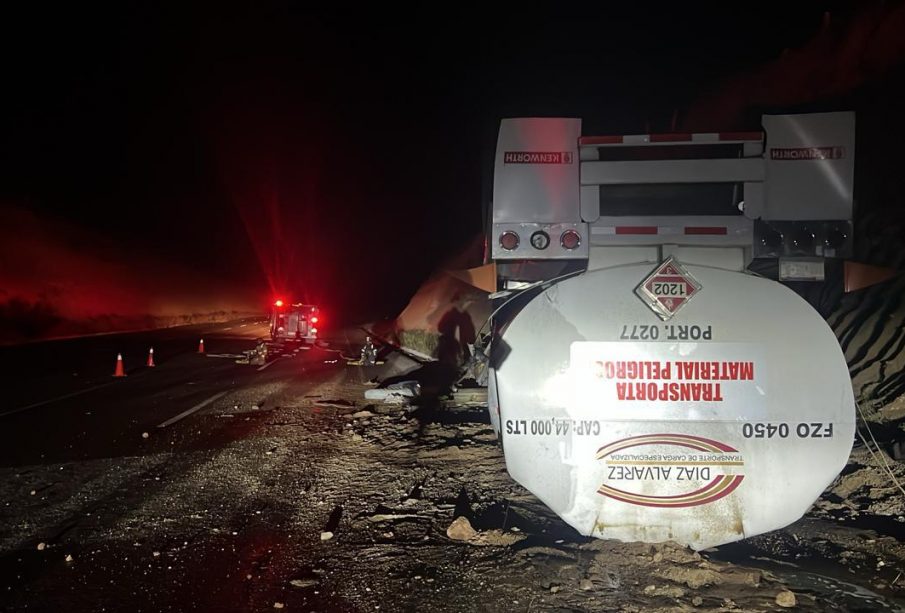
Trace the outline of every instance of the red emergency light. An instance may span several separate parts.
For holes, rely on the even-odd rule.
[[[311,322],[313,323],[317,323],[318,321],[318,317],[316,316],[312,316],[310,319]]]
[[[283,302],[281,299],[277,299],[274,303],[274,306],[278,307],[278,308],[283,306]]]

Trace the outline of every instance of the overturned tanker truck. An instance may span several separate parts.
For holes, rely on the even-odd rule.
[[[855,431],[855,408],[850,376],[837,340],[823,318],[787,282],[824,282],[826,272],[851,254],[854,157],[854,113],[763,116],[763,132],[583,137],[580,119],[538,118],[503,120],[497,142],[488,251],[496,270],[497,284],[489,345],[488,405],[510,475],[583,535],[631,541],[676,541],[699,549],[734,541],[785,526],[801,517],[847,463]]]

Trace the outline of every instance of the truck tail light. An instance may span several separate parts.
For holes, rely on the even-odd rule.
[[[310,319],[311,323],[317,323],[319,319],[318,318],[316,315],[315,316],[311,316]]]
[[[502,248],[508,251],[511,251],[515,249],[519,246],[520,240],[519,236],[516,232],[510,231],[504,231],[500,237],[500,244]]]
[[[581,242],[581,237],[575,230],[567,230],[562,233],[560,240],[562,247],[567,250],[573,250],[580,246]]]

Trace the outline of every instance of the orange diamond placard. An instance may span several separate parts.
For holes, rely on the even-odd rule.
[[[697,293],[701,290],[701,285],[672,256],[663,262],[635,289],[635,293],[664,321],[669,319],[680,309]]]

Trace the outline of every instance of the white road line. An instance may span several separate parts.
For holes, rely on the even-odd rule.
[[[87,393],[113,384],[115,382],[109,382],[57,397],[42,401],[0,413],[0,417],[11,415],[49,404],[59,401],[82,395]]]
[[[220,392],[178,415],[158,425],[157,428],[164,428],[177,422],[201,409],[217,400],[228,393],[229,390]]]
[[[246,324],[242,324],[238,327],[245,327],[248,325]]]
[[[276,359],[272,361],[267,363],[266,363],[257,369],[258,371],[262,371],[270,366],[276,362],[277,361]]]
[[[230,330],[233,328],[231,327],[226,327],[221,329],[224,331]]]

